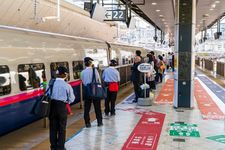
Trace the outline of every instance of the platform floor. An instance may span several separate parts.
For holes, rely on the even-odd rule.
[[[126,150],[130,149],[143,150],[193,150],[225,150],[225,124],[224,119],[211,119],[203,118],[202,109],[195,99],[193,109],[174,109],[172,102],[159,103],[155,103],[151,106],[139,106],[135,103],[132,103],[133,94],[132,93],[132,86],[128,85],[127,87],[122,89],[119,94],[118,101],[119,102],[116,106],[116,116],[110,117],[104,116],[102,127],[97,127],[94,113],[91,114],[93,122],[91,128],[85,128],[82,116],[82,110],[75,109],[75,114],[69,118],[67,132],[66,150],[119,150],[121,149]],[[40,128],[41,121],[40,121],[0,138],[0,149],[24,149],[45,150],[49,150],[48,129]],[[205,84],[200,78],[196,77],[196,78],[212,99],[221,111],[225,114],[225,106],[218,96],[218,89],[217,92],[210,89],[213,86]],[[156,91],[154,93],[154,99],[156,99],[165,83],[159,84]],[[216,82],[221,82],[218,80],[215,82],[210,83],[216,85],[224,91],[224,87],[218,86]],[[206,76],[202,72],[198,71],[198,76]],[[166,79],[172,77],[172,73],[168,73]],[[178,126],[170,126],[174,123]],[[214,136],[220,135],[222,136],[219,138]],[[208,102],[203,105],[208,106]],[[35,132],[34,128],[38,129]],[[213,79],[211,76],[209,80]]]
[[[66,144],[66,148],[69,150],[77,149],[86,150],[113,150],[126,149],[126,147],[123,147],[129,136],[132,132],[140,119],[142,115],[135,113],[138,111],[156,112],[166,114],[161,133],[158,145],[157,150],[225,150],[225,143],[219,143],[206,138],[209,137],[219,135],[224,135],[224,120],[203,120],[199,109],[196,102],[193,109],[189,110],[181,109],[177,110],[173,108],[171,104],[153,104],[153,106],[143,107],[137,105],[129,102],[132,98],[128,98],[128,102],[126,101],[121,103],[116,106],[117,110],[116,109],[117,115],[113,117],[104,117],[104,127],[97,127],[95,121],[92,123],[94,127],[90,128],[85,128],[81,129],[78,133],[69,139]],[[169,136],[170,127],[170,123],[181,122],[191,124],[195,124],[198,126],[197,128],[200,134],[200,137]],[[136,148],[141,150],[154,149],[150,147],[148,148]],[[128,109],[131,111],[126,111]],[[133,108],[133,112],[131,108]]]

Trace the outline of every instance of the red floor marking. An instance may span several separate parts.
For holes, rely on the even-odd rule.
[[[153,112],[149,112],[149,114],[145,114],[143,115],[131,134],[125,143],[122,149],[123,150],[148,150],[156,150],[160,136],[164,120],[165,116],[165,114]]]
[[[209,119],[220,120],[224,119],[224,114],[213,100],[209,94],[207,92],[202,86],[199,82],[200,81],[195,80],[195,86],[194,95],[196,100],[198,104],[198,106],[201,112],[203,119]]]
[[[167,103],[171,104],[173,103],[174,89],[174,80],[172,79],[168,79],[164,85],[163,86],[158,96],[159,97],[157,97],[155,102],[157,103],[164,104],[162,103]]]

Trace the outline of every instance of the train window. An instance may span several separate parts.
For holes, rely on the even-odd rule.
[[[68,75],[67,80],[69,81],[70,80],[69,69],[69,63],[67,62],[52,62],[50,65],[51,72],[51,76],[52,78],[56,78],[56,72],[58,68],[58,67],[62,66],[66,68],[67,68],[68,72],[67,71]]]
[[[132,53],[128,51],[122,50],[119,52],[121,53],[122,63],[123,65],[128,64],[132,63],[131,62],[131,59]]]
[[[18,69],[19,87],[21,91],[24,91],[29,90],[41,87],[42,83],[45,82],[46,82],[45,69],[45,67],[43,63],[37,63],[35,64],[22,64],[18,65]]]
[[[85,55],[86,57],[90,57],[94,60],[93,63],[95,66],[96,67],[103,67],[108,66],[107,51],[104,49],[85,49]]]
[[[5,95],[10,94],[11,90],[11,82],[9,70],[8,66],[4,65],[0,65],[0,96],[1,96]]]
[[[113,59],[117,61],[117,62],[119,66],[119,58],[118,58],[115,50],[112,50],[111,53],[111,59]]]
[[[80,74],[84,67],[83,68],[84,64],[83,61],[73,61],[73,73],[74,79],[80,79]]]

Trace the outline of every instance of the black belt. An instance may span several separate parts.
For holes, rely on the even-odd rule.
[[[61,103],[66,104],[64,101],[60,100],[52,99],[51,101],[55,103]]]

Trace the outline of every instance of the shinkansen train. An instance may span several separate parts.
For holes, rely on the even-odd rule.
[[[100,72],[109,65],[109,59],[116,59],[119,63],[118,69],[121,75],[121,80],[120,85],[125,84],[130,80],[131,70],[131,64],[133,63],[136,50],[141,50],[143,55],[146,56],[146,52],[143,48],[109,43],[103,41],[53,33],[38,31],[6,26],[0,26],[0,136],[39,119],[41,118],[33,114],[32,111],[36,102],[40,99],[44,92],[45,85],[50,79],[55,77],[56,73],[57,67],[62,66],[67,67],[69,76],[68,82],[73,88],[76,98],[75,103],[82,103],[82,91],[80,77],[80,73],[83,69],[83,58],[87,56],[94,58],[94,65],[98,68]]]

